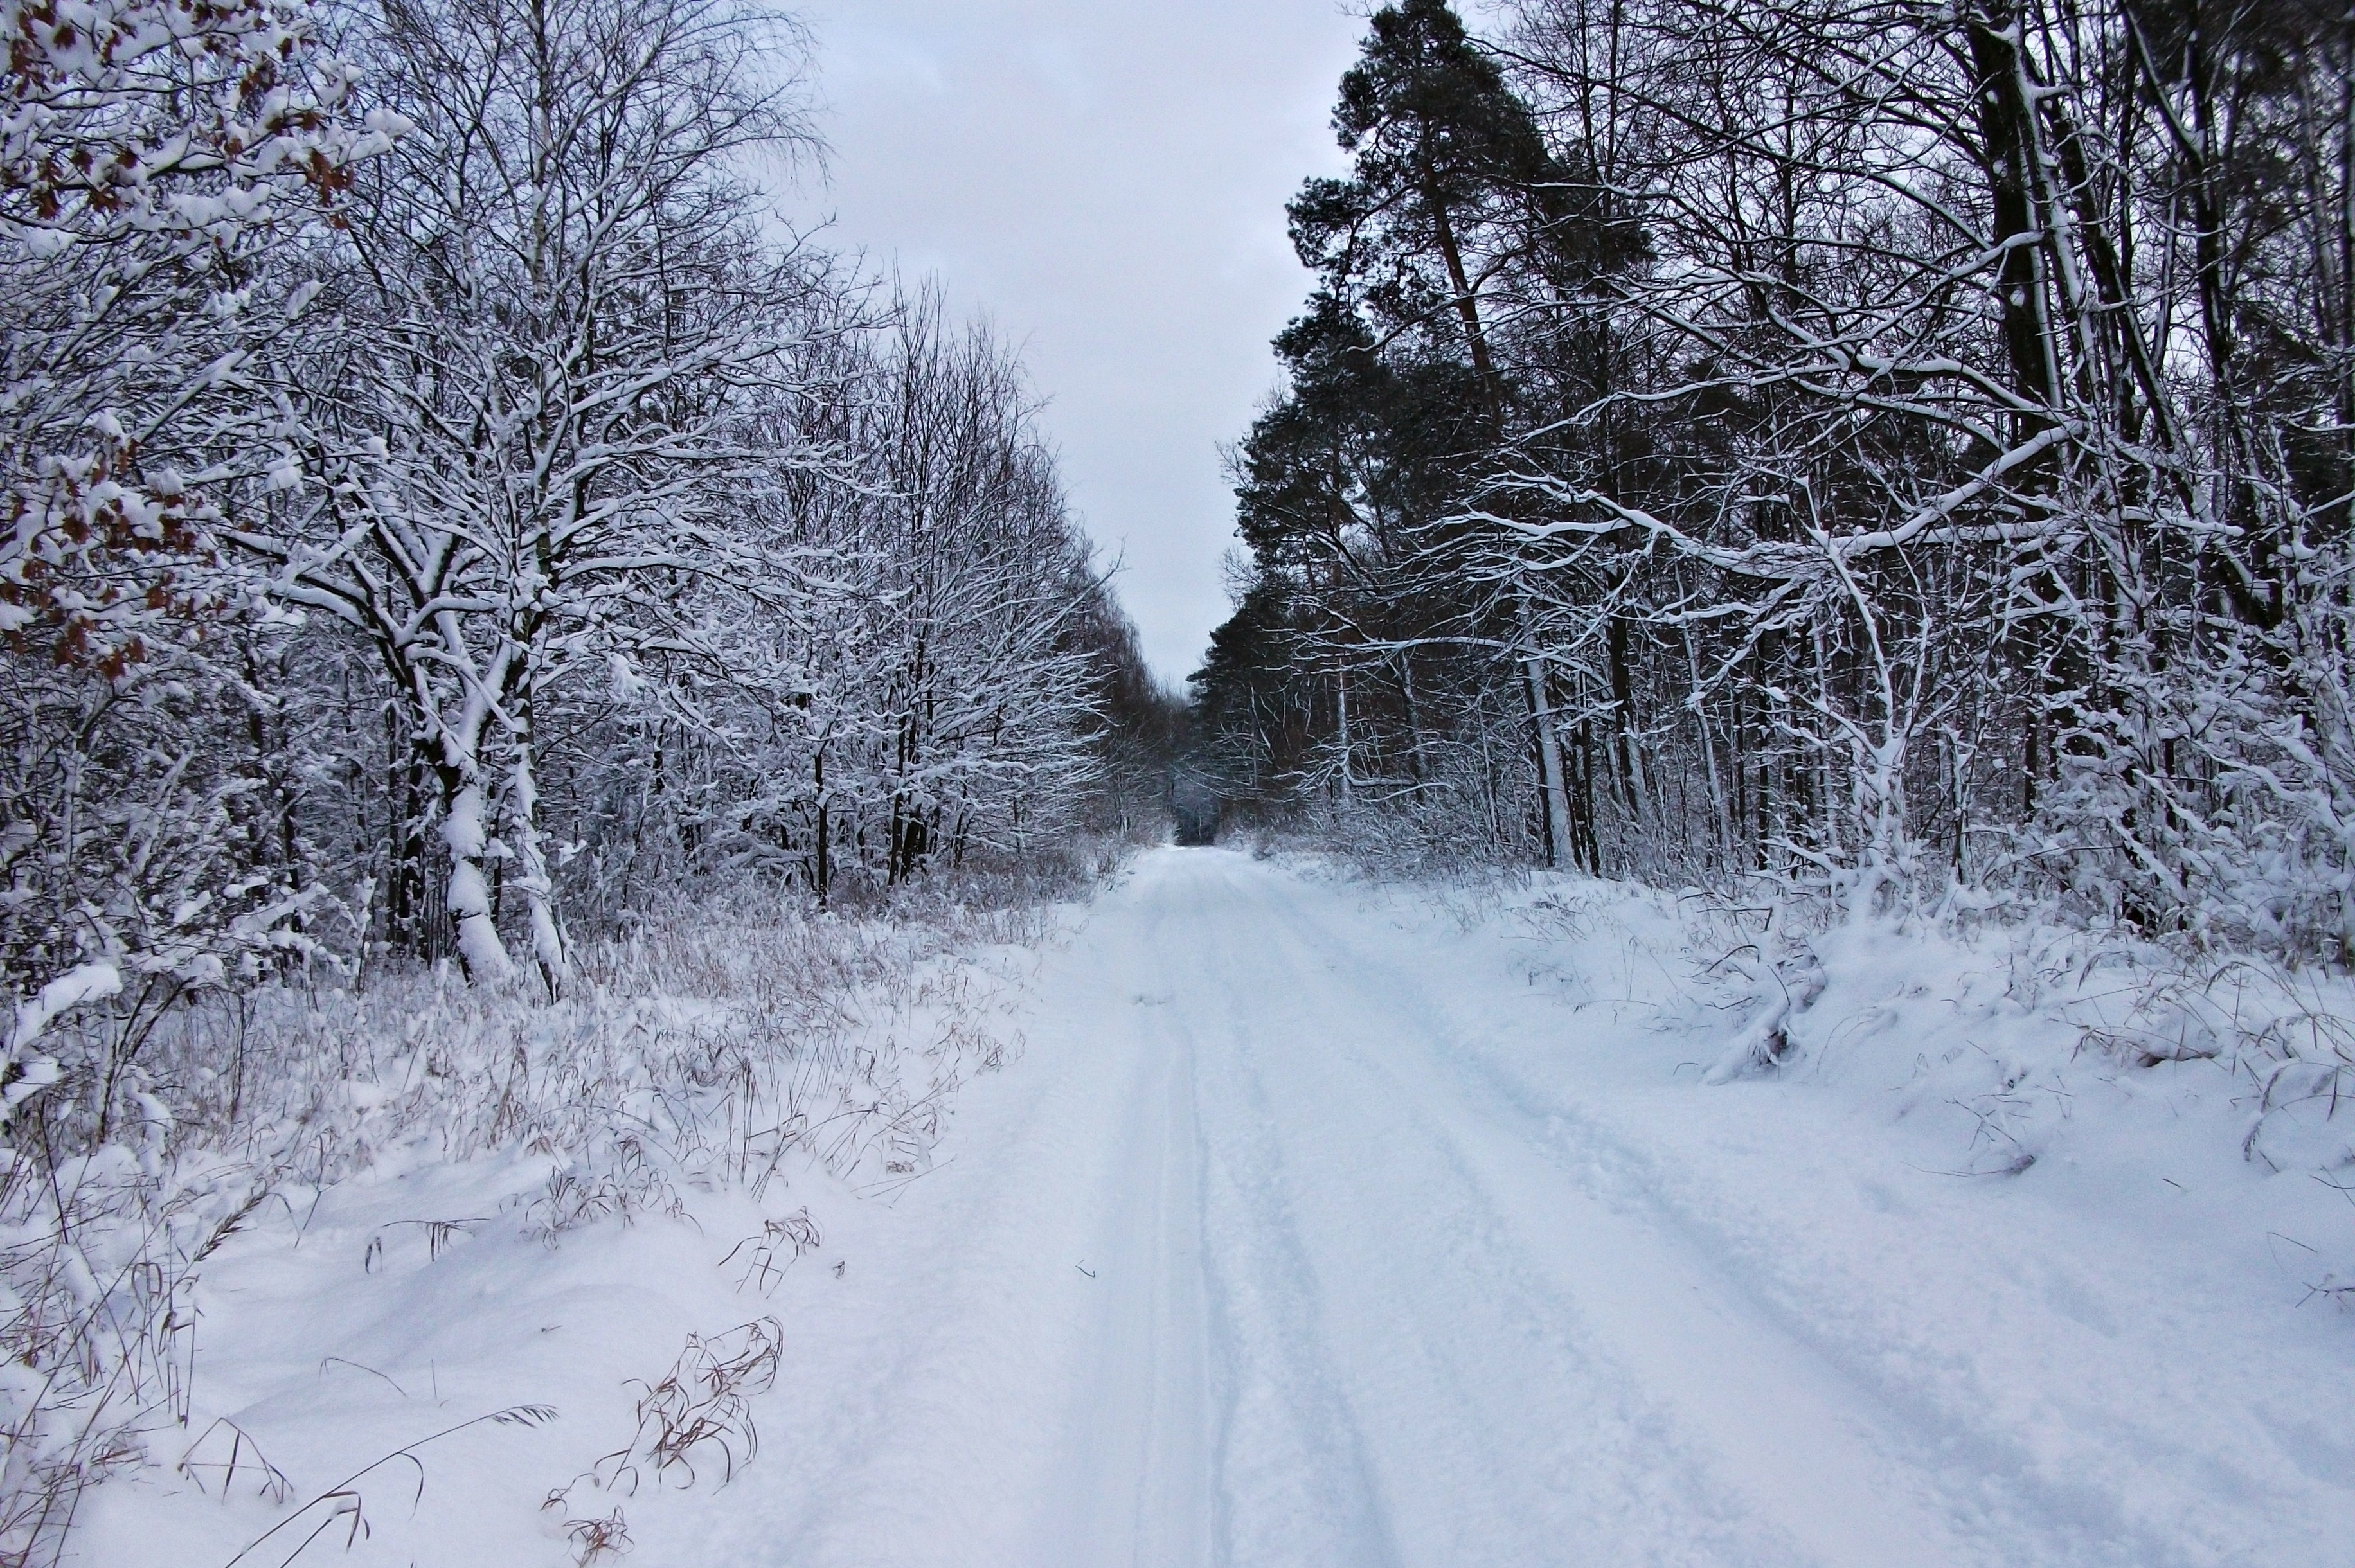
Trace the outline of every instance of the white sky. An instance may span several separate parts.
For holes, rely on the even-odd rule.
[[[1116,585],[1156,673],[1173,686],[1197,667],[1209,630],[1229,613],[1219,564],[1234,534],[1218,447],[1239,439],[1277,376],[1268,341],[1301,306],[1309,284],[1285,240],[1283,206],[1305,176],[1346,166],[1327,123],[1339,78],[1354,58],[1363,24],[1337,0],[806,0],[797,9],[815,32],[831,184],[796,204],[836,215],[835,242],[942,279],[961,312],[986,314],[1025,355],[1074,503],[1105,554],[1125,563]]]

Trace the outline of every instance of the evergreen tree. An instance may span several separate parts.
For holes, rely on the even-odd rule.
[[[1547,719],[1553,708],[1546,667],[1528,648],[1531,612],[1516,576],[1475,570],[1496,545],[1465,519],[1468,505],[1535,424],[1558,422],[1558,409],[1525,394],[1559,378],[1519,374],[1517,347],[1493,323],[1533,297],[1553,304],[1587,289],[1630,248],[1608,225],[1593,180],[1551,151],[1529,111],[1443,0],[1409,0],[1377,13],[1360,60],[1343,79],[1333,127],[1356,163],[1349,177],[1310,180],[1289,208],[1293,242],[1321,283],[1307,310],[1275,342],[1288,376],[1287,395],[1255,424],[1239,462],[1241,529],[1260,572],[1284,577],[1294,603],[1295,648],[1326,694],[1305,704],[1328,760],[1308,771],[1352,799],[1360,779],[1420,794],[1433,763],[1417,689],[1435,687],[1433,666],[1493,666],[1501,653],[1516,669],[1545,805],[1541,831],[1550,859],[1566,855],[1572,837],[1566,779]],[[1229,665],[1215,658],[1205,674],[1230,680]]]

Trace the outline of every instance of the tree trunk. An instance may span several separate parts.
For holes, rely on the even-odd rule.
[[[1549,674],[1542,659],[1532,653],[1524,658],[1524,677],[1535,731],[1544,811],[1546,864],[1552,869],[1565,869],[1572,854],[1572,837],[1561,745],[1550,700]]]

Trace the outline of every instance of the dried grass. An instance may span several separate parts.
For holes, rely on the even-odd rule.
[[[23,1108],[0,1160],[0,1568],[43,1568],[59,1561],[82,1490],[117,1470],[147,1462],[150,1438],[187,1424],[197,1360],[189,1293],[204,1263],[269,1202],[288,1204],[369,1166],[384,1149],[421,1142],[452,1161],[521,1147],[556,1162],[519,1221],[552,1246],[570,1230],[610,1217],[676,1211],[683,1187],[741,1186],[759,1193],[795,1162],[815,1162],[857,1186],[879,1189],[928,1169],[947,1094],[1019,1047],[1003,1026],[1007,981],[966,955],[1038,944],[1050,929],[1038,888],[1000,879],[828,913],[788,902],[676,911],[581,953],[577,983],[554,1005],[527,987],[470,987],[448,971],[378,976],[357,989],[319,975],[241,996],[186,998],[166,1015],[131,1002],[136,1060],[102,1013],[84,1021],[76,1072]],[[773,1367],[774,1334],[757,1351],[710,1340],[647,1391],[655,1445],[631,1464],[663,1473],[697,1462],[731,1472],[752,1450],[742,1354]],[[216,1426],[186,1448],[183,1473],[202,1486],[266,1486],[271,1473],[242,1434]],[[805,1215],[778,1222],[742,1253],[745,1283],[763,1287],[817,1238]],[[421,1217],[375,1237],[368,1260],[411,1234],[434,1256],[495,1216]],[[366,1528],[358,1501],[322,1496],[303,1506],[312,1541]],[[574,1521],[581,1562],[617,1553],[628,1540],[618,1517]]]

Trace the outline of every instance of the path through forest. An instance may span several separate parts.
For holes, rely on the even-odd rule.
[[[1988,1228],[1927,1174],[1918,1203],[1838,1157],[1792,1164],[1784,1234],[1738,1234],[1737,1210],[1708,1200],[1776,1141],[1806,1142],[1806,1122],[1729,1147],[1727,1169],[1694,1181],[1641,1130],[1666,1110],[1745,1093],[1682,1086],[1614,1107],[1611,1072],[1544,1080],[1516,1061],[1576,1057],[1582,1021],[1443,922],[1403,922],[1358,893],[1228,852],[1168,850],[1148,857],[1047,965],[1023,1062],[965,1091],[952,1162],[858,1223],[842,1278],[802,1277],[787,1307],[800,1371],[764,1409],[762,1462],[649,1558],[754,1565],[1252,1565],[2135,1563],[2331,1561],[2355,1515],[2348,1447],[2323,1435],[2347,1406],[2343,1359],[2315,1378],[2170,1375],[2168,1318],[2133,1320],[2148,1258],[2107,1262],[2101,1234],[2023,1210]],[[1881,1237],[1894,1252],[1870,1309],[1849,1310]],[[2314,1436],[2251,1454],[2251,1429]],[[1811,1277],[1843,1306],[1807,1308]]]

